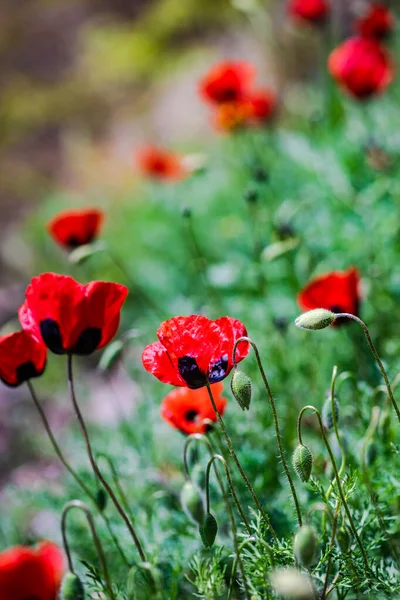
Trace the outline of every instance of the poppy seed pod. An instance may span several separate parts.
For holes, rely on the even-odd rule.
[[[204,518],[204,507],[202,498],[200,493],[194,485],[188,480],[184,485],[181,491],[180,498],[183,510],[189,518],[200,525],[202,525]]]
[[[203,522],[199,527],[200,535],[203,543],[206,548],[211,548],[214,543],[218,530],[218,526],[217,522],[215,518],[211,513],[207,513]]]
[[[313,457],[311,452],[308,447],[300,443],[296,448],[293,454],[292,461],[293,467],[300,480],[304,482],[308,482],[311,474],[313,463]]]
[[[96,502],[99,509],[102,513],[104,511],[107,505],[108,496],[103,488],[99,488],[97,491],[96,496]]]
[[[315,531],[310,525],[302,525],[296,535],[294,541],[294,554],[298,562],[303,566],[308,567],[312,564],[316,550],[317,542]]]
[[[234,396],[242,410],[249,410],[250,405],[251,401],[252,387],[250,378],[243,372],[237,369],[235,369],[233,376],[231,380],[231,389]]]
[[[61,600],[84,600],[85,596],[85,593],[83,585],[80,579],[75,573],[70,572],[65,575],[62,583],[61,592]]]
[[[334,416],[332,410],[332,403],[331,398],[327,398],[322,408],[322,421],[325,428],[329,431],[333,430],[334,424],[334,417],[337,424],[338,423],[340,414],[340,407],[337,399],[335,396],[334,401]]]
[[[158,592],[160,588],[161,579],[161,575],[158,569],[149,563],[145,562],[131,568],[128,575],[127,588],[127,600],[148,600],[149,598],[154,599],[159,597]]]
[[[323,329],[330,326],[336,319],[336,315],[332,311],[321,308],[317,309],[311,310],[297,317],[295,321],[295,325],[300,328],[308,330],[318,330]]]

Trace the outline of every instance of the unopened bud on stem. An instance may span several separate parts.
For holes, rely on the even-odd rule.
[[[295,321],[295,325],[300,328],[308,330],[316,330],[323,329],[330,326],[334,322],[336,318],[336,314],[331,311],[322,308],[309,311],[297,317]]]

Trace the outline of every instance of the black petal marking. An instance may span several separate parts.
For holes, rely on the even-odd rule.
[[[178,369],[179,373],[184,380],[187,384],[190,389],[197,389],[205,386],[207,382],[207,378],[205,374],[201,372],[197,364],[196,359],[190,356],[186,356],[178,358]]]
[[[188,410],[185,414],[185,419],[190,422],[195,422],[197,418],[198,414],[199,413],[195,410],[191,409],[192,410]]]
[[[228,368],[228,364],[229,358],[227,353],[220,358],[217,362],[210,366],[209,375],[209,382],[214,383],[218,382],[222,380],[226,377]]]
[[[96,350],[100,342],[102,333],[100,328],[91,327],[84,330],[81,334],[72,352],[73,354],[82,355],[88,355]]]
[[[59,326],[57,322],[53,319],[47,318],[40,322],[40,329],[43,340],[45,344],[53,353],[58,354],[65,354],[66,351],[63,348],[61,335]]]

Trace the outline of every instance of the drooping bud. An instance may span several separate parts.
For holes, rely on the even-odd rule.
[[[205,514],[203,500],[200,493],[196,487],[189,481],[187,481],[182,488],[180,496],[182,507],[185,512],[189,518],[200,525],[203,523]]]
[[[303,525],[298,531],[294,540],[294,553],[297,560],[302,566],[309,567],[312,563],[315,555],[317,543],[316,535],[314,529],[308,525]]]
[[[323,329],[329,326],[334,322],[336,318],[336,314],[331,311],[322,308],[309,311],[297,317],[295,321],[295,325],[300,328],[308,330],[316,330]]]
[[[102,513],[105,509],[107,504],[108,497],[104,489],[103,488],[99,488],[96,493],[96,502],[99,509]]]
[[[252,387],[250,378],[243,372],[235,368],[231,381],[231,389],[234,396],[242,410],[249,410],[250,405],[251,401]]]
[[[218,526],[217,522],[215,518],[211,513],[207,513],[203,522],[199,527],[200,535],[203,543],[206,548],[211,548],[214,543],[218,530]]]
[[[300,480],[304,482],[308,482],[311,474],[313,463],[313,457],[311,452],[308,447],[300,443],[296,448],[293,454],[292,461],[293,467]]]
[[[161,579],[161,575],[158,569],[149,563],[145,562],[131,568],[128,575],[127,586],[127,600],[145,600],[154,599],[159,597],[158,592],[160,588]]]
[[[281,597],[292,600],[315,600],[316,595],[316,591],[309,578],[304,574],[293,568],[280,568],[272,571],[270,578],[275,592]]]
[[[340,408],[339,403],[336,397],[334,397],[334,415],[332,412],[332,402],[330,397],[326,399],[322,408],[322,421],[325,428],[330,432],[334,427],[334,417],[337,424],[338,423],[340,414]]]
[[[62,582],[61,591],[61,600],[84,600],[85,596],[84,588],[82,583],[78,576],[74,573],[68,572],[65,576]]]

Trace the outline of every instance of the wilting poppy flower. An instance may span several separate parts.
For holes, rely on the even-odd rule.
[[[327,18],[329,11],[329,6],[326,0],[291,0],[289,3],[288,10],[290,15],[295,18],[315,24],[323,23]]]
[[[353,37],[344,42],[331,53],[328,62],[328,67],[332,76],[350,95],[359,100],[365,100],[376,94],[384,92],[393,79],[394,71],[390,55],[377,41],[360,37]]]
[[[43,372],[45,368],[47,355],[47,350],[44,344],[36,339],[29,333],[25,331],[19,331],[0,337],[0,379],[6,384],[11,387],[15,387],[20,385],[30,379],[40,376]]]
[[[388,7],[380,3],[372,3],[368,8],[366,12],[356,21],[355,25],[357,33],[364,37],[377,39],[380,40],[384,39],[393,31],[395,24],[394,14],[390,11]]]
[[[217,416],[212,406],[208,392],[205,388],[197,389],[192,389],[180,387],[171,391],[164,399],[161,405],[161,417],[172,426],[184,433],[189,435],[193,433],[203,433],[207,431],[209,425],[206,421],[217,421]],[[219,413],[223,415],[227,401],[222,397],[223,385],[221,382],[211,386],[213,396]]]
[[[143,352],[142,359],[144,368],[164,383],[195,389],[223,380],[232,369],[232,354],[234,343],[239,337],[247,335],[245,326],[238,320],[228,317],[222,317],[216,320],[211,320],[203,316],[194,315],[184,317],[178,316],[166,321],[161,324],[157,332],[159,340],[147,346]],[[249,345],[246,341],[238,345],[236,355],[238,363],[248,354]]]
[[[47,228],[50,234],[59,245],[71,250],[84,244],[88,244],[97,238],[103,222],[104,216],[101,210],[93,209],[84,209],[86,210],[66,211],[59,213],[48,223]]]
[[[297,299],[299,306],[303,311],[307,311],[319,308],[323,308],[331,311],[335,313],[350,313],[357,316],[359,312],[360,298],[360,276],[357,268],[352,267],[345,271],[333,271],[316,277],[309,282],[298,295]]]
[[[87,355],[103,347],[113,338],[117,331],[120,319],[120,311],[128,293],[128,289],[122,285],[108,282],[96,281],[83,285],[75,281],[72,277],[51,273],[46,273],[34,278],[26,291],[26,300],[19,312],[19,317],[23,328],[39,339],[53,352],[57,354],[70,354]]]
[[[61,549],[51,542],[43,542],[35,548],[17,546],[6,550],[0,553],[0,600],[57,600],[64,569],[64,558]]]
[[[246,97],[254,78],[254,68],[251,63],[243,61],[224,61],[213,66],[206,76],[201,79],[199,87],[200,93],[204,100],[213,104],[221,104],[241,101]]]
[[[188,175],[188,171],[184,164],[183,157],[176,153],[154,146],[150,146],[140,149],[136,156],[137,163],[140,170],[144,175],[154,179],[176,181],[184,179]]]

